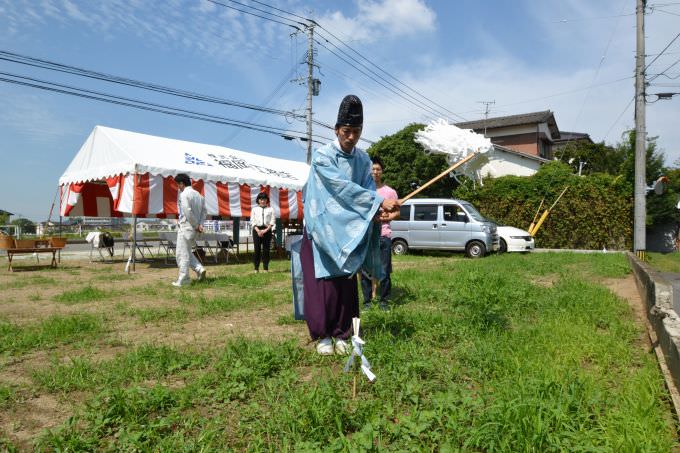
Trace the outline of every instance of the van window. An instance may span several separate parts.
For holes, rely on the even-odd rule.
[[[438,205],[414,205],[414,221],[437,221],[437,215]]]
[[[400,213],[399,220],[406,220],[406,221],[410,220],[410,216],[411,206],[409,205],[402,205],[400,208]]]
[[[444,205],[443,208],[444,220],[446,221],[465,222],[467,219],[467,215],[460,206],[456,205]]]

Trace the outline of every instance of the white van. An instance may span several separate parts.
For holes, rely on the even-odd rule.
[[[475,258],[483,257],[489,252],[499,250],[499,238],[497,232],[497,225],[482,216],[473,205],[466,201],[454,199],[409,199],[402,205],[399,219],[391,222],[392,234],[392,250],[397,255],[407,253],[409,249],[423,249],[464,251],[468,257]]]

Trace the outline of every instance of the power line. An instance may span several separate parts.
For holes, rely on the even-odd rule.
[[[665,73],[671,69],[680,62],[680,59],[677,60],[665,69],[659,73],[652,77],[647,81],[648,83],[654,80],[660,76],[665,75]]]
[[[250,0],[256,3],[278,11],[314,24],[323,30],[336,40],[360,57],[375,67],[384,74],[396,81],[407,89],[453,115],[457,116],[463,120],[467,120],[466,119],[438,104],[410,87],[400,80],[393,76],[378,65],[373,62],[362,54],[339,38],[326,28],[320,24],[313,20],[290,12],[276,7],[258,0]],[[327,42],[335,47],[342,52],[342,51],[339,47],[332,43],[326,38],[324,38]]]
[[[243,121],[178,108],[100,92],[47,81],[9,73],[0,72],[0,81],[63,94],[110,103],[123,106],[170,115],[238,127],[285,137],[291,137],[306,140],[305,133],[298,131],[292,131],[282,128]],[[325,140],[331,140],[324,136],[314,135]],[[316,140],[312,140],[317,143],[325,143]]]
[[[243,7],[267,14],[292,22],[299,24],[305,27],[313,26],[317,26],[333,37],[336,40],[376,68],[408,89],[430,103],[436,105],[451,114],[465,120],[463,117],[441,106],[434,101],[426,97],[399,80],[377,65],[337,37],[324,27],[313,20],[273,6],[261,1],[255,1],[253,2],[283,13],[290,16],[304,20],[306,24],[297,21],[271,12],[232,0],[228,0],[232,3],[235,3]],[[394,89],[389,90],[402,97],[407,96],[412,99],[411,103],[417,107],[435,114],[437,116],[448,116],[436,111],[422,102],[387,80],[358,60],[357,63],[375,76],[394,87]],[[385,85],[380,83],[373,77],[368,76],[365,72],[360,70],[352,63],[341,57],[318,41],[315,41],[327,50],[375,82],[388,89]],[[256,14],[247,12],[213,0],[206,0],[208,1],[268,20],[270,19]],[[338,46],[325,37],[320,35],[327,43],[335,48],[340,52],[348,56],[350,56]]]
[[[300,31],[301,30],[298,26],[283,22],[269,17],[263,16],[231,6],[215,0],[204,0],[211,3],[230,9],[246,14],[250,15],[266,20],[277,23],[296,29]],[[238,4],[248,7],[250,6],[242,4]],[[257,9],[253,7],[249,7],[253,9]],[[290,22],[295,22],[291,20]],[[229,0],[227,1],[233,1]],[[233,3],[239,3],[235,2]]]
[[[174,88],[156,84],[113,75],[33,57],[6,51],[0,50],[0,59],[11,62],[39,68],[108,82],[185,98],[199,101],[212,103],[247,109],[265,113],[274,114],[290,118],[303,119],[304,115],[299,114],[289,111],[259,106],[241,102]],[[313,123],[328,129],[333,129],[331,125],[318,121]]]
[[[649,63],[648,63],[644,69],[645,72],[659,57],[663,55],[666,50],[680,37],[680,33],[678,33],[666,46],[661,52],[657,54],[655,58]]]
[[[607,131],[603,138],[603,141],[607,138],[609,134],[618,123],[622,117],[630,107],[635,99],[634,95],[629,102],[610,127]]]
[[[575,130],[577,129],[577,125],[590,94],[593,85],[597,79],[613,39],[617,29],[620,22],[620,16],[616,21],[611,34],[607,43],[605,47],[604,53],[601,57],[594,75],[590,86],[586,92],[585,96],[574,121],[573,125]],[[621,2],[622,7],[620,11],[623,11],[625,7],[625,0]]]
[[[337,57],[345,62],[364,75],[383,87],[387,89],[398,96],[404,99],[408,102],[421,109],[429,111],[430,114],[434,114],[434,116],[440,116],[437,112],[428,108],[424,108],[423,106],[419,105],[410,99],[404,96],[394,89],[387,85],[383,83],[371,75],[353,65],[346,59],[326,46],[321,41],[315,40],[318,45],[324,48]]]
[[[430,99],[412,88],[400,80],[393,76],[381,67],[347,44],[321,25],[316,24],[322,29],[343,45],[373,66],[374,66],[381,72],[397,82],[413,93],[433,104],[454,116],[466,121],[465,118]],[[327,42],[342,51],[340,48],[326,39]],[[362,64],[362,66],[366,66]]]

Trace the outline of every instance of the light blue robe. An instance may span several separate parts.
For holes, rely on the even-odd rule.
[[[315,271],[315,278],[332,278],[352,275],[358,272],[361,268],[377,278],[381,278],[380,253],[379,244],[380,224],[372,221],[384,199],[377,193],[371,173],[372,162],[366,152],[355,147],[352,153],[343,153],[337,140],[316,150],[313,155],[309,176],[303,191],[305,226],[308,238],[312,239]]]

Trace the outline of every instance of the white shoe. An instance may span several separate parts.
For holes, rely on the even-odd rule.
[[[180,287],[187,286],[178,281],[173,281],[172,284],[172,286],[176,287]]]
[[[206,270],[204,267],[198,274],[198,281],[203,281],[205,279],[206,275]]]
[[[332,340],[329,336],[319,341],[316,347],[317,353],[321,355],[331,355],[335,352],[334,351]]]
[[[335,353],[339,355],[346,355],[350,353],[351,349],[350,345],[347,341],[340,339],[336,339],[335,344]]]

